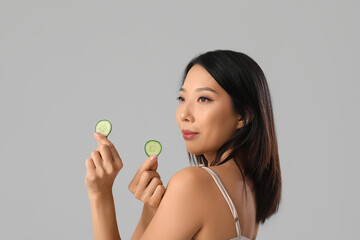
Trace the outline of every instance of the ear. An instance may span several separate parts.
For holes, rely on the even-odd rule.
[[[239,129],[243,127],[244,125],[244,120],[240,115],[239,117],[236,129]]]
[[[254,116],[252,112],[253,111],[248,111],[249,115],[249,118],[247,123],[245,125],[245,121],[242,116],[238,115],[238,120],[237,129],[239,129],[250,123],[253,120]]]

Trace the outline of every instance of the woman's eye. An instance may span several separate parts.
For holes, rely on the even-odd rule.
[[[211,99],[204,97],[200,97],[199,100],[200,102],[204,102],[213,101]]]
[[[178,99],[176,100],[180,101],[184,101],[184,98],[180,96],[176,98]]]

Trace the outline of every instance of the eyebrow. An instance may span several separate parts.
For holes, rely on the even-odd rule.
[[[207,87],[203,87],[195,89],[197,91],[210,91],[215,93],[218,94],[214,89]],[[181,87],[180,90],[181,91],[186,92],[186,90],[185,89]]]

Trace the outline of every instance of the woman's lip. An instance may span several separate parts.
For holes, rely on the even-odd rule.
[[[183,137],[185,140],[189,140],[195,137],[198,133],[187,130],[182,130]]]
[[[184,134],[195,134],[197,133],[189,130],[182,130],[180,131]]]
[[[195,132],[188,130],[182,130],[182,133],[187,135],[190,134],[197,134],[197,132]]]

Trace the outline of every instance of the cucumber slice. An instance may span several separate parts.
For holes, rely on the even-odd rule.
[[[159,141],[154,140],[151,140],[147,141],[144,148],[145,148],[145,152],[149,157],[156,154],[157,155],[159,155],[160,154],[162,150],[162,146]]]
[[[96,132],[103,134],[106,138],[109,135],[112,129],[112,123],[111,125],[110,121],[103,119],[105,120],[101,120],[96,124],[95,128],[95,132]]]

